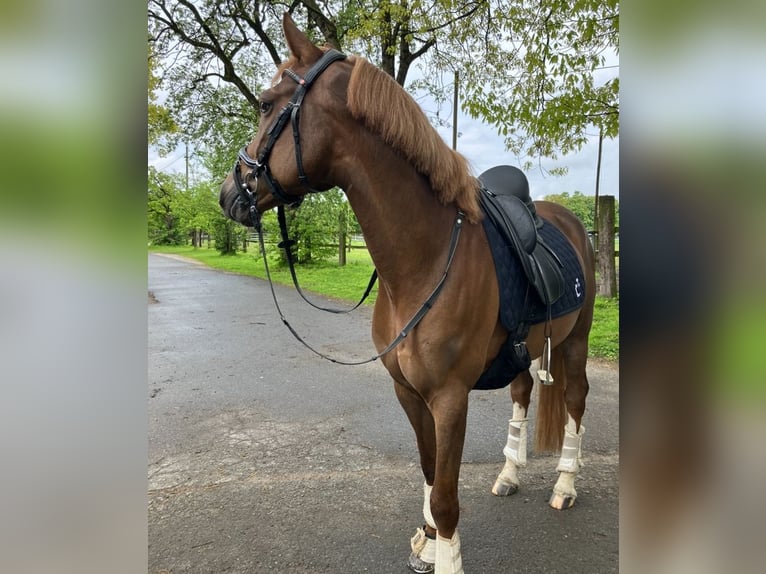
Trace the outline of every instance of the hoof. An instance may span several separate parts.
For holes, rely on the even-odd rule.
[[[434,573],[434,564],[422,560],[413,553],[411,553],[407,564],[409,569],[414,572],[420,574]]]
[[[551,497],[549,501],[549,505],[553,508],[559,510],[563,510],[571,508],[574,504],[576,498],[575,496],[556,493],[554,492]]]
[[[495,483],[492,488],[492,494],[496,496],[509,496],[514,494],[518,491],[519,485],[497,479]]]

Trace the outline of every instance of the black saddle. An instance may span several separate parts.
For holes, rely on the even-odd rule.
[[[535,206],[530,196],[528,183],[525,175],[520,169],[510,166],[496,166],[482,173],[478,178],[482,186],[480,201],[482,209],[500,233],[507,245],[516,252],[529,283],[534,287],[544,305],[549,307],[561,297],[564,289],[563,266],[557,255],[544,242],[538,232],[544,222],[536,213]]]

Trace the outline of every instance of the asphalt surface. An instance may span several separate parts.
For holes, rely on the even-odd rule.
[[[297,343],[279,319],[265,281],[216,271],[186,260],[149,254],[148,366],[149,458],[149,573],[408,573],[409,538],[422,523],[422,480],[413,432],[394,395],[393,384],[380,362],[358,367],[339,366],[317,358]],[[576,484],[579,496],[575,508],[557,512],[546,505],[556,474],[557,456],[531,454],[518,494],[507,498],[495,498],[489,491],[505,459],[502,454],[511,407],[508,389],[472,392],[460,481],[462,560],[467,573],[605,573],[618,572],[618,370],[611,363],[593,362],[589,366],[590,393],[584,423],[583,468]],[[347,359],[363,359],[375,354],[369,336],[371,310],[364,308],[343,317],[315,311],[302,302],[292,288],[276,288],[284,312],[294,327],[320,350]]]

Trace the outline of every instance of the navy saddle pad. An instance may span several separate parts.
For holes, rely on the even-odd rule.
[[[518,256],[511,246],[507,245],[501,234],[489,218],[485,216],[483,223],[495,264],[500,296],[500,321],[509,333],[509,338],[494,361],[477,382],[473,389],[495,389],[505,387],[523,370],[529,368],[531,361],[527,359],[520,364],[517,358],[513,356],[513,345],[524,339],[529,326],[546,320],[547,309],[536,290],[531,289]],[[551,317],[555,318],[577,310],[584,304],[585,281],[584,274],[573,246],[559,230],[542,217],[542,225],[538,230],[539,236],[557,256],[561,263],[564,280],[564,289],[562,295],[551,307]],[[523,333],[519,340],[513,335]]]

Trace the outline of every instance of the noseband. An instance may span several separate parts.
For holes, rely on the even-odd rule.
[[[264,178],[272,195],[281,203],[294,206],[300,204],[302,197],[290,196],[273,176],[268,164],[269,157],[278,138],[290,120],[292,124],[295,153],[299,182],[311,192],[318,192],[309,185],[303,166],[299,130],[299,111],[306,93],[318,76],[328,68],[333,62],[344,59],[346,55],[330,48],[310,69],[304,78],[289,69],[285,69],[284,74],[297,83],[297,87],[289,102],[281,110],[267,131],[268,140],[255,161],[247,154],[247,145],[243,146],[234,165],[233,176],[240,195],[239,201],[247,206],[250,214],[252,226],[257,229],[260,225],[260,214],[256,205],[257,199],[248,182],[252,179]],[[243,179],[241,167],[242,162],[251,169]]]

